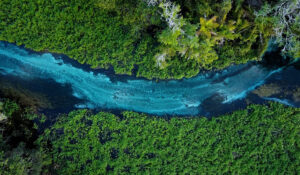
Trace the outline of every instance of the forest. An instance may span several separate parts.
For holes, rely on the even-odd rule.
[[[89,65],[93,68],[108,68],[112,67],[117,74],[125,74],[152,79],[180,79],[184,77],[188,78],[196,75],[201,71],[216,69],[221,69],[233,64],[239,64],[254,60],[260,60],[270,41],[280,45],[283,54],[297,58],[300,54],[299,28],[300,24],[300,4],[299,0],[254,1],[250,0],[145,0],[23,0],[0,0],[0,39],[38,51],[47,52],[47,51],[65,54],[71,58]]]
[[[300,109],[288,107],[277,103],[270,103],[266,105],[251,105],[247,109],[234,112],[230,114],[211,118],[200,117],[175,117],[169,118],[150,116],[134,112],[126,111],[119,115],[106,112],[94,113],[88,110],[78,110],[57,117],[56,122],[51,124],[45,124],[45,116],[39,116],[35,114],[28,108],[22,107],[10,100],[5,100],[1,105],[0,111],[8,118],[0,121],[1,134],[0,139],[0,174],[6,175],[43,174],[182,174],[244,174],[250,173],[255,174],[297,174],[300,170],[300,142]]]
[[[10,52],[0,56],[4,69],[0,69],[0,75],[6,78],[0,81],[0,175],[37,175],[134,174],[300,174],[300,108],[292,107],[300,103],[300,89],[296,81],[300,65],[289,59],[300,58],[300,0],[63,0],[0,0],[0,40],[28,49],[28,53],[21,49],[16,52]],[[173,85],[166,80],[190,78],[203,73],[221,70],[232,65],[261,61],[264,55],[273,51],[275,47],[284,60],[278,60],[291,65],[273,70],[269,67],[253,68],[259,74],[266,68],[270,73],[261,81],[266,81],[274,73],[277,84],[265,84],[260,82],[252,86],[243,86],[238,83],[252,98],[261,97],[259,104],[246,98],[238,104],[224,104],[225,100],[222,95],[222,87],[230,86],[232,91],[238,91],[229,81],[230,76],[239,75],[252,66],[237,72],[228,71],[228,75],[208,83],[203,81],[192,87],[193,83],[183,88],[200,88],[204,85],[221,84],[214,95],[205,98],[205,105],[210,109],[218,111],[217,107],[230,106],[240,110],[216,116],[158,116],[132,111],[113,109],[104,105],[94,110],[84,108],[90,106],[75,102],[80,95],[74,91],[72,84],[49,77],[33,79],[34,87],[27,91],[22,85],[33,86],[28,80],[31,74],[47,75],[43,69],[39,72],[29,66],[12,61],[12,57],[23,59],[25,54],[31,59],[29,52],[34,51],[36,59],[41,54],[51,52],[54,60],[55,55],[63,54],[80,63],[95,69],[113,70],[113,75],[118,74],[131,75],[122,80],[116,79],[110,83],[127,82],[138,77],[165,82],[165,87]],[[200,108],[199,99],[185,98],[187,102],[182,106]],[[43,80],[54,82],[50,95],[44,95]],[[115,93],[111,93],[114,98],[128,102],[127,91]],[[54,111],[61,105],[72,101],[71,107],[64,112]],[[143,93],[148,93],[150,104],[151,100],[155,87],[147,91],[140,84],[136,83]],[[73,97],[65,96],[63,90],[58,97],[54,95],[62,85]],[[97,83],[96,88],[86,87],[79,89],[83,91],[88,88],[102,92]],[[290,70],[290,74],[279,73],[282,69]],[[294,79],[283,79],[284,75],[292,75]],[[161,98],[170,98],[170,103],[175,99],[164,94]],[[55,104],[50,103],[50,98],[55,98]],[[91,76],[101,75],[90,71]],[[62,61],[54,65],[68,64]],[[92,78],[86,81],[96,84]],[[228,106],[216,105],[216,101]],[[248,76],[257,79],[256,74]],[[83,80],[73,78],[84,84]],[[19,85],[17,80],[25,82]],[[278,102],[266,102],[269,99]],[[87,94],[94,97],[96,93]],[[5,84],[6,79],[12,80]],[[272,96],[280,94],[278,98]],[[174,88],[174,92],[180,91]],[[290,102],[293,98],[295,103]]]

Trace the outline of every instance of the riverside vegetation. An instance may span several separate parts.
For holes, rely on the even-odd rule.
[[[37,51],[49,51],[65,54],[81,63],[89,64],[94,68],[108,68],[112,66],[117,74],[126,74],[149,78],[170,79],[177,79],[194,76],[201,70],[220,69],[230,65],[244,63],[251,60],[260,60],[271,38],[276,38],[276,43],[281,46],[283,54],[290,55],[297,58],[300,54],[299,49],[300,4],[299,0],[290,0],[262,1],[239,0],[235,1],[229,0],[136,0],[55,0],[51,1],[45,0],[0,0],[0,40],[16,43]]]
[[[5,101],[1,110],[8,118],[6,122],[1,121],[0,149],[0,160],[1,175],[12,174],[124,174],[197,174],[205,173],[210,174],[246,174],[250,172],[254,174],[297,174],[300,170],[300,153],[299,148],[300,134],[300,108],[286,107],[277,103],[271,103],[267,105],[251,105],[247,109],[234,112],[230,114],[209,119],[201,117],[195,117],[191,118],[181,117],[166,118],[149,116],[133,112],[126,111],[119,115],[103,112],[95,114],[88,110],[78,110],[58,117],[55,124],[46,128],[37,126],[43,126],[44,118],[37,115],[11,101]]]
[[[129,111],[124,111],[118,115],[106,112],[94,113],[88,110],[79,110],[57,116],[55,119],[36,113],[37,98],[24,96],[25,100],[16,99],[19,103],[6,99],[0,99],[0,175],[54,174],[217,174],[297,174],[300,170],[300,109],[289,107],[276,103],[271,103],[264,105],[251,105],[244,109],[225,115],[211,118],[199,117],[157,117]],[[11,42],[38,51],[47,51],[65,54],[81,63],[87,64],[94,68],[107,68],[112,67],[117,74],[125,74],[152,79],[178,79],[195,76],[200,70],[221,69],[230,65],[244,63],[251,60],[260,60],[271,40],[279,46],[283,55],[296,58],[300,56],[300,0],[294,0],[255,0],[90,0],[0,0],[0,40]],[[258,94],[271,95],[282,90],[265,87],[255,92]],[[6,92],[6,96],[23,94],[22,90]],[[299,89],[293,93],[293,98],[299,99]],[[8,89],[9,85],[3,85],[2,89]]]

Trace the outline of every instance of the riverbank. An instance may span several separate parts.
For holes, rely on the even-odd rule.
[[[239,5],[232,2],[220,7],[218,3],[201,1],[193,2],[203,10],[192,10],[195,6],[190,3],[184,3],[184,1],[176,1],[175,6],[180,4],[183,9],[178,15],[182,15],[183,21],[182,31],[175,35],[165,22],[165,17],[161,16],[162,10],[159,6],[149,6],[146,1],[128,2],[105,2],[112,5],[106,6],[96,0],[78,1],[67,4],[63,1],[54,2],[50,1],[30,1],[30,2],[3,0],[0,5],[2,12],[0,18],[3,22],[0,25],[0,40],[12,42],[37,51],[49,51],[55,53],[62,53],[81,63],[85,63],[93,68],[103,68],[107,69],[113,67],[115,74],[124,74],[151,79],[175,79],[190,78],[196,76],[200,70],[222,69],[230,65],[244,63],[255,60],[260,60],[261,56],[265,50],[273,32],[272,20],[261,17],[255,16],[252,4],[247,1],[239,2]],[[159,67],[157,59],[160,54],[165,56],[163,67]],[[128,14],[126,8],[133,9],[132,13]],[[207,11],[210,14],[202,14]],[[214,24],[211,29],[210,23]],[[194,39],[190,41],[191,35]],[[207,15],[207,19],[202,18]]]
[[[9,116],[10,121],[4,125],[0,124],[0,130],[7,129],[0,133],[0,166],[2,173],[19,175],[28,174],[77,174],[83,175],[92,173],[103,174],[119,174],[123,173],[130,174],[167,174],[171,172],[175,174],[181,174],[186,172],[198,174],[204,171],[212,175],[217,172],[228,173],[246,174],[251,171],[256,173],[271,174],[275,172],[282,172],[288,174],[295,174],[298,169],[299,159],[298,134],[300,130],[300,108],[291,108],[278,103],[270,103],[266,105],[250,105],[244,110],[239,110],[230,114],[208,119],[204,117],[174,117],[168,119],[126,111],[119,115],[115,115],[107,112],[93,113],[88,110],[78,110],[59,116],[53,124],[44,128],[43,119],[38,117],[33,117],[29,110],[19,110],[18,105],[10,101],[5,110],[11,112],[5,114]],[[37,128],[40,132],[37,137]]]

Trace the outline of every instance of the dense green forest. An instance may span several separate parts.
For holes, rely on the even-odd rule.
[[[285,107],[277,103],[271,103],[267,105],[251,105],[247,109],[234,112],[234,113],[209,119],[202,117],[177,117],[169,118],[155,117],[128,111],[117,116],[106,112],[95,114],[88,110],[82,110],[74,111],[67,115],[62,115],[57,118],[55,124],[49,126],[45,129],[43,123],[46,119],[34,114],[27,108],[21,107],[12,101],[1,103],[0,113],[8,117],[0,121],[1,134],[0,139],[0,174],[10,175],[39,174],[151,174],[274,174],[298,174],[300,165],[300,108]]]
[[[141,0],[38,0],[0,0],[0,40],[11,42],[39,51],[47,51],[65,54],[81,63],[89,64],[94,68],[108,68],[112,66],[117,74],[134,74],[139,77],[166,79],[170,78],[177,79],[194,76],[201,70],[214,69],[220,69],[233,64],[245,63],[250,60],[260,60],[271,37],[282,47],[283,53],[296,57],[300,56],[299,31],[300,26],[299,11],[299,0],[254,1],[246,0]]]
[[[33,121],[33,119],[38,118],[37,116],[30,108],[22,107],[14,102],[9,100],[5,100],[4,102],[0,101],[0,166],[0,175],[15,175],[38,174],[41,172],[42,163],[41,151],[40,153],[38,146],[33,142],[38,138],[37,125]]]
[[[9,97],[15,101],[0,98],[0,175],[27,175],[52,174],[56,175],[115,174],[296,174],[300,172],[300,108],[287,107],[278,103],[270,103],[263,105],[251,105],[244,109],[228,114],[209,118],[201,117],[158,117],[130,111],[124,111],[117,114],[106,112],[96,113],[87,109],[72,111],[68,114],[49,116],[39,113],[39,107],[46,108],[52,105],[42,95],[26,92],[20,87],[10,90],[10,84],[2,84],[0,86],[3,91],[2,96]],[[93,68],[112,68],[118,74],[125,74],[152,79],[178,79],[195,76],[201,71],[222,69],[231,65],[261,60],[270,43],[280,49],[283,56],[296,58],[300,57],[300,0],[123,0],[0,0],[0,41],[7,41],[40,52],[52,52],[64,54],[81,63],[89,65]],[[264,85],[254,91],[258,96],[267,97],[280,92],[298,99],[300,89],[284,93],[285,89]]]

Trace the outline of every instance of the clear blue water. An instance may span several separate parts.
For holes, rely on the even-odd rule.
[[[119,81],[112,81],[110,77],[106,74],[82,68],[65,61],[65,60],[49,53],[42,54],[29,51],[23,48],[10,44],[4,42],[0,42],[0,75],[7,77],[15,77],[29,82],[34,86],[41,88],[44,92],[51,91],[52,96],[55,90],[49,88],[46,82],[40,83],[35,83],[35,79],[44,80],[53,80],[57,83],[62,85],[62,89],[65,85],[72,88],[70,94],[78,100],[74,105],[74,108],[109,109],[130,110],[158,115],[195,115],[203,113],[202,103],[218,95],[219,103],[227,106],[245,98],[249,93],[257,87],[263,84],[274,74],[279,74],[284,68],[270,69],[265,68],[258,64],[250,63],[242,65],[232,66],[222,71],[202,74],[190,79],[163,81],[157,82],[143,79],[133,78],[121,81],[124,76],[119,76]],[[275,100],[279,102],[286,102],[277,98],[264,100]]]

